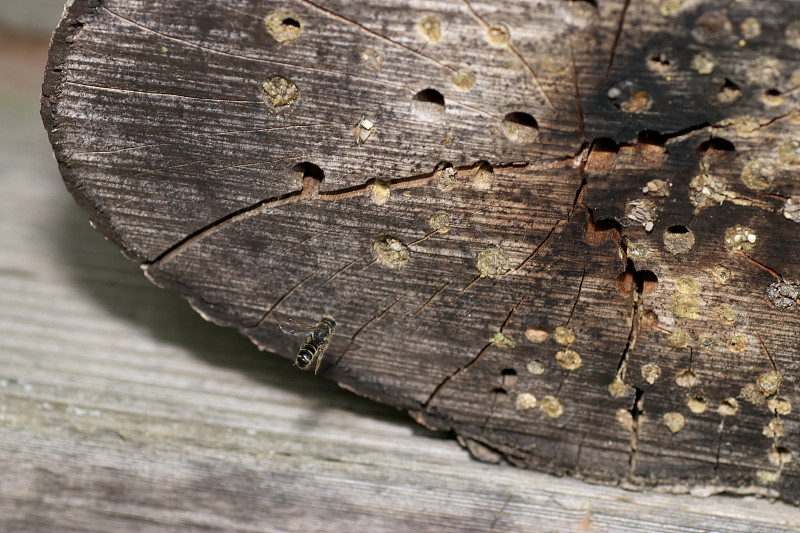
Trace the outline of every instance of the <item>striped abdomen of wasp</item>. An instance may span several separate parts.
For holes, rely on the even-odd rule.
[[[315,374],[318,371],[324,352],[328,345],[335,329],[336,323],[334,319],[331,315],[325,315],[308,335],[304,344],[300,348],[295,363],[296,366],[302,370],[307,370],[311,365],[315,358],[316,360]]]

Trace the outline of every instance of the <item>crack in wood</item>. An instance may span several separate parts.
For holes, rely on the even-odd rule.
[[[480,280],[484,278],[484,276],[480,275],[478,275],[470,282],[459,292],[458,296],[462,295],[476,283]]]
[[[622,31],[626,14],[631,0],[626,0],[621,11],[610,54],[608,63],[605,74],[605,82],[608,83],[611,70],[615,56],[616,51]]]
[[[625,479],[631,482],[634,476],[638,457],[638,449],[641,415],[643,411],[640,404],[643,403],[644,390],[635,386],[635,394],[632,405],[629,411],[632,418],[632,427],[630,441],[630,450],[626,475]]]
[[[344,271],[351,266],[360,259],[364,257],[364,254],[357,257],[338,270],[324,281],[320,285],[320,286],[325,284],[334,279]]]
[[[266,199],[232,212],[191,233],[165,250],[151,261],[147,261],[142,264],[149,265],[164,263],[178,255],[197,242],[223,229],[229,225],[257,215],[264,211],[297,201],[303,193],[302,189],[282,194]]]
[[[488,531],[494,531],[495,526],[502,517],[505,510],[512,499],[513,495],[509,494],[503,504],[499,511],[495,515],[495,517],[491,523]]]
[[[424,241],[433,235],[440,232],[441,231],[437,229],[430,232],[426,234],[422,237],[413,241],[408,243],[407,246],[410,247],[420,243]]]
[[[309,6],[323,13],[333,19],[350,24],[369,35],[377,38],[409,52],[419,57],[435,64],[454,73],[457,71],[453,68],[442,62],[424,54],[408,46],[387,37],[375,31],[369,29],[355,21],[333,11],[325,8],[309,0],[299,0],[300,2]]]
[[[246,326],[248,329],[253,328],[259,327],[276,308],[292,294],[297,290],[311,278],[317,273],[313,272],[305,278],[298,282],[285,293],[264,313],[258,322],[254,325]]]
[[[329,228],[330,229],[323,230],[313,234],[299,242],[293,244],[283,250],[274,257],[277,258],[282,256],[287,253],[291,250],[319,236],[329,233],[333,229]]]
[[[718,440],[713,470],[715,478],[718,477],[718,472],[720,465],[721,448],[723,441],[723,433],[725,422],[725,416],[723,416],[718,429]]]
[[[578,291],[573,305],[566,324],[568,326],[573,316],[577,306],[581,293],[586,274],[586,270],[584,267],[581,279],[579,283]]]
[[[493,344],[491,341],[486,343],[477,354],[465,365],[458,368],[440,382],[434,389],[422,404],[423,408],[427,409],[429,405],[442,388],[448,383],[456,378],[460,373],[465,373],[482,359],[484,355]],[[499,329],[500,333],[506,327],[514,314],[527,296],[529,296],[533,290],[532,286],[520,299],[510,311]]]
[[[624,381],[626,374],[630,353],[634,349],[638,335],[639,327],[641,320],[640,314],[642,302],[642,298],[641,289],[637,287],[632,293],[631,318],[631,324],[628,338],[621,354],[616,371],[616,378]]]
[[[342,360],[354,345],[356,338],[369,326],[376,321],[382,318],[396,305],[408,295],[408,293],[404,293],[380,313],[375,315],[366,322],[351,336],[350,340],[351,342],[338,358],[332,366],[338,366]]]
[[[585,142],[577,153],[567,160],[574,165],[577,165],[579,170],[579,176],[581,180],[575,195],[571,211],[566,218],[562,218],[557,220],[543,240],[534,249],[517,267],[512,270],[514,272],[518,271],[538,254],[539,250],[548,242],[560,224],[569,222],[576,209],[578,204],[585,208],[582,202],[582,194],[587,182],[585,176],[585,165],[588,158],[594,145],[594,141],[588,145]]]
[[[441,292],[445,290],[448,285],[452,282],[448,280],[444,285],[432,294],[428,300],[415,312],[412,318],[416,318]]]
[[[783,277],[773,269],[754,259],[744,252],[739,250],[737,253],[744,257],[750,262],[760,268],[769,273],[773,276],[780,282],[784,281]]]
[[[502,45],[519,61],[531,77],[540,92],[550,108],[558,115],[557,110],[544,89],[532,67],[529,64],[511,43],[510,39]],[[462,0],[462,1],[471,17],[487,32],[491,27],[474,9],[468,0]]]
[[[767,348],[760,335],[756,332],[755,334],[758,339],[768,358],[775,373],[779,375],[779,372],[773,358]]]
[[[336,76],[343,75],[340,71],[325,69],[287,62],[255,57],[227,52],[182,39],[160,32],[119,14],[111,10],[105,6],[101,7],[111,15],[146,32],[150,32],[163,38],[177,42],[190,47],[194,47],[204,51],[228,57],[261,63],[281,66],[299,70],[329,74]],[[351,73],[347,73],[348,77],[412,93],[414,92],[404,85],[388,82],[384,80],[366,77]],[[417,55],[422,55],[412,49],[408,49],[413,53]],[[443,66],[448,69],[454,71],[451,67]],[[428,58],[435,62],[432,58]]]

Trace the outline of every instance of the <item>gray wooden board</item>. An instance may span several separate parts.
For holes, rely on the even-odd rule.
[[[704,1],[502,2],[250,2],[243,0],[214,3],[75,0],[55,33],[43,90],[42,113],[65,182],[92,222],[157,284],[180,293],[207,319],[240,330],[265,349],[293,358],[300,342],[279,332],[280,312],[313,323],[328,310],[351,347],[327,356],[320,373],[355,392],[407,411],[430,428],[454,430],[475,455],[590,480],[639,486],[686,484],[800,500],[797,448],[798,307],[799,191],[800,3]]]
[[[789,505],[748,497],[672,495],[654,492],[635,492],[475,461],[447,435],[427,431],[399,412],[357,397],[331,383],[296,371],[283,359],[259,351],[238,334],[204,322],[177,297],[150,286],[138,270],[90,228],[62,186],[36,113],[39,73],[44,63],[45,42],[18,47],[0,46],[0,69],[7,74],[0,82],[0,312],[0,532],[17,532],[208,531],[231,532],[423,531],[648,532],[790,532],[800,527],[800,511]]]

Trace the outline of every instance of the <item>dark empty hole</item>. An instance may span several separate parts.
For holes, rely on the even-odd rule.
[[[282,22],[283,25],[289,27],[300,28],[300,22],[292,18],[285,18]]]
[[[666,232],[672,234],[685,234],[690,232],[688,228],[686,226],[680,225],[672,225],[667,228]]]
[[[722,87],[723,89],[727,88],[731,88],[738,89],[738,85],[733,82],[729,79],[725,77]]]
[[[632,261],[628,260],[626,268],[623,272],[618,275],[616,280],[617,284],[617,288],[620,293],[628,295],[632,293],[636,287],[635,276],[636,272],[634,267]]]
[[[666,142],[666,137],[657,131],[653,130],[642,130],[637,136],[637,142],[644,144],[647,144],[659,146],[665,146]]]
[[[430,117],[443,115],[445,111],[445,103],[443,95],[434,89],[426,89],[416,93],[412,99],[412,108],[419,114]]]
[[[592,151],[611,153],[615,153],[619,151],[619,147],[615,141],[609,138],[599,138],[594,140],[592,144]]]
[[[647,60],[653,63],[658,63],[664,66],[668,66],[672,63],[669,57],[666,54],[662,53],[660,54],[655,54],[650,56]]]
[[[584,229],[584,239],[588,244],[595,245],[601,244],[607,240],[614,229],[621,234],[622,228],[621,224],[617,220],[610,218],[606,218],[595,221],[593,210],[589,210],[587,220]]]
[[[628,259],[625,271],[621,273],[617,276],[617,287],[619,291],[624,294],[630,294],[635,290],[640,294],[646,294],[652,292],[656,287],[658,282],[658,278],[653,272],[648,270],[638,271],[636,270],[632,261]]]
[[[595,222],[594,227],[595,231],[603,232],[615,229],[621,232],[622,228],[620,222],[615,219],[611,218],[605,218],[599,220]]]
[[[508,387],[513,387],[516,385],[518,377],[517,376],[517,372],[512,368],[506,368],[501,371],[501,385]]]
[[[538,129],[538,125],[536,121],[533,116],[527,113],[521,112],[514,112],[506,115],[504,119],[506,122],[528,127]]]
[[[768,96],[776,97],[781,95],[782,94],[779,90],[772,88],[774,89],[769,89],[765,91],[765,94]]]
[[[324,173],[322,169],[318,166],[312,163],[308,162],[302,162],[297,164],[292,168],[293,172],[302,173],[303,178],[308,177],[312,178],[317,181],[322,181],[324,178]]]
[[[700,144],[698,150],[699,152],[716,151],[735,151],[735,146],[729,141],[725,139],[716,137],[711,139]]]
[[[641,271],[636,271],[634,279],[638,291],[642,294],[647,294],[653,291],[656,287],[658,283],[658,278],[652,271],[646,270]]]
[[[502,395],[507,395],[508,393],[505,388],[500,387],[496,387],[491,390],[492,393]]]
[[[440,106],[444,106],[444,98],[442,94],[437,91],[433,89],[426,89],[419,92],[412,98],[416,101],[432,103]]]

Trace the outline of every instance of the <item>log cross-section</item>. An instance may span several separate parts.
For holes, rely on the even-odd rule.
[[[662,1],[310,1],[178,1],[76,0],[70,2],[52,42],[41,111],[67,186],[95,226],[143,268],[152,282],[182,294],[200,314],[215,323],[239,329],[261,347],[293,359],[304,337],[283,334],[280,317],[314,324],[329,312],[337,326],[318,373],[355,392],[408,411],[423,425],[453,430],[476,457],[633,487],[655,485],[769,495],[800,503],[800,474],[797,466],[799,345],[800,227],[800,7],[796,2]]]

